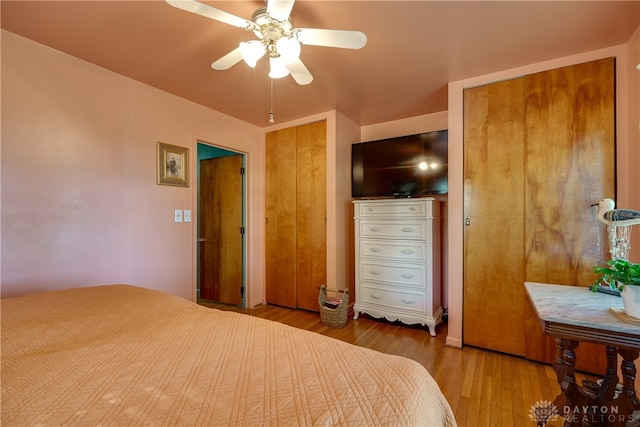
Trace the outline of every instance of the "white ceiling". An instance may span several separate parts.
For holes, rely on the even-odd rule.
[[[315,78],[309,86],[298,86],[291,77],[273,81],[273,104],[276,121],[283,122],[336,109],[361,126],[447,110],[447,82],[625,43],[640,24],[640,1],[315,1],[297,0],[290,17],[295,27],[359,30],[367,35],[368,43],[361,51],[303,45],[301,58]],[[239,42],[252,39],[253,33],[177,9],[160,0],[125,1],[19,1],[1,0],[1,28],[65,52],[100,66],[261,127],[269,126],[270,90],[267,62],[263,59],[254,70],[242,62],[225,71],[212,70],[210,64],[236,47]],[[261,0],[243,1],[205,1],[210,5],[249,20],[254,10],[265,5]]]

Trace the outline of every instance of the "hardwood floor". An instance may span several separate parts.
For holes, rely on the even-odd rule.
[[[202,305],[224,310],[230,310],[272,320],[332,337],[360,346],[413,359],[424,365],[438,383],[451,406],[459,426],[535,426],[535,422],[529,419],[531,407],[538,401],[552,401],[560,391],[553,369],[549,366],[528,361],[524,359],[503,354],[470,347],[459,349],[445,346],[446,324],[437,326],[437,337],[431,337],[426,327],[408,326],[374,319],[362,314],[357,321],[350,316],[345,328],[335,329],[324,326],[318,313],[301,310],[294,310],[271,305],[264,305],[251,309],[247,309],[201,301]],[[562,426],[561,419],[546,426]],[[584,376],[578,376],[579,382]]]

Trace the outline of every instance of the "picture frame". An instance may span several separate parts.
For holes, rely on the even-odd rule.
[[[185,147],[181,147],[161,142],[157,142],[157,184],[160,185],[187,187],[189,186],[189,149]]]

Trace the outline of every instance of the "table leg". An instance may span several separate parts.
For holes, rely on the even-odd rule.
[[[584,412],[583,426],[598,426],[606,422],[609,415],[609,409],[614,398],[618,382],[617,369],[617,358],[618,352],[617,348],[608,345],[605,350],[607,366],[605,374],[600,385],[596,382],[586,379],[582,383],[582,390],[583,394],[586,398],[585,413]]]
[[[564,346],[563,355],[563,375],[561,385],[561,389],[567,397],[567,403],[570,405],[576,403],[571,399],[577,390],[575,375],[575,363],[576,361],[575,350],[579,344],[578,341],[563,339],[563,348]]]
[[[586,398],[581,392],[581,388],[576,384],[575,371],[575,365],[576,361],[575,350],[579,345],[579,341],[567,339],[560,339],[563,350],[562,359],[562,378],[560,385],[564,399],[564,405],[558,408],[562,411],[565,418],[564,426],[578,426],[582,425],[583,417],[582,410]]]
[[[601,384],[597,387],[594,388],[585,386],[585,388],[594,394],[590,397],[595,401],[604,402],[612,402],[614,399],[616,391],[616,387],[619,381],[617,373],[617,362],[618,348],[611,346],[606,346],[605,353],[606,351],[606,371]]]
[[[583,415],[583,426],[626,426],[634,411],[640,411],[640,403],[637,397],[634,385],[636,373],[636,368],[634,362],[639,356],[639,350],[628,350],[607,346],[606,350],[607,358],[607,369],[601,387],[590,381],[585,382],[583,391],[586,398],[583,404],[586,411]],[[623,358],[620,366],[623,383],[622,393],[615,399],[616,386],[619,380],[617,373],[617,357],[618,353]]]
[[[618,352],[623,359],[621,363],[622,387],[622,392],[617,400],[619,414],[627,414],[631,415],[634,411],[640,411],[640,402],[638,399],[635,388],[636,369],[635,362],[639,357],[640,351],[634,350],[619,349]]]
[[[619,381],[617,373],[617,355],[618,351],[616,347],[608,346],[606,348],[607,361],[606,363],[607,367],[601,388],[601,394],[604,399],[609,402],[614,399],[617,385]]]
[[[559,384],[561,384],[564,376],[564,364],[563,360],[564,346],[562,338],[556,338],[555,341],[556,350],[555,351],[555,358],[552,366],[556,374],[557,378]]]

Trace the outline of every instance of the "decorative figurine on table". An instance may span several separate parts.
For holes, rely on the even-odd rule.
[[[615,209],[615,202],[611,199],[605,198],[598,203],[599,209],[597,215],[599,221],[606,225],[610,246],[611,259],[622,259],[627,260],[630,247],[630,242],[631,226],[640,224],[640,211],[625,209]]]

